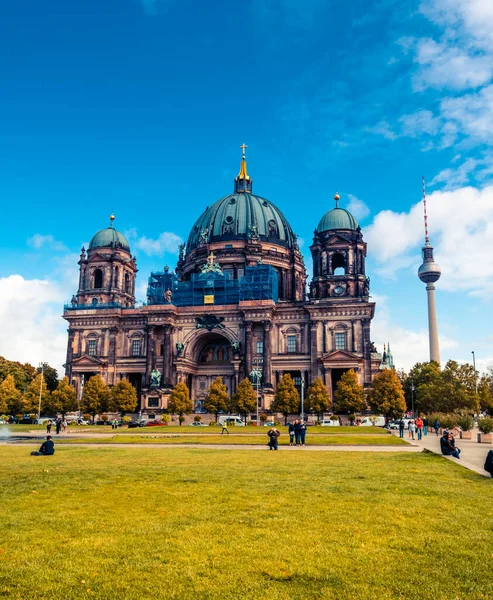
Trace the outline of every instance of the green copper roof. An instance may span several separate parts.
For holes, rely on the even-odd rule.
[[[239,239],[256,239],[286,246],[292,249],[296,244],[296,237],[282,212],[272,203],[264,198],[245,192],[236,192],[222,198],[209,207],[205,211],[197,220],[188,237],[187,250],[189,251],[202,243],[206,243]]]
[[[88,248],[91,249],[103,247],[120,248],[130,253],[130,247],[128,242],[124,235],[112,227],[103,229],[96,233],[91,240]]]
[[[321,233],[326,231],[342,229],[351,230],[355,230],[359,228],[359,224],[353,215],[347,210],[337,207],[327,212],[321,219],[317,227],[317,232]]]

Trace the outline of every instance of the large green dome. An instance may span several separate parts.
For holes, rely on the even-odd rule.
[[[257,239],[292,248],[296,247],[296,237],[282,212],[270,201],[262,197],[254,195],[246,191],[236,191],[235,193],[225,196],[206,209],[204,213],[198,218],[188,237],[187,251],[191,250],[201,243],[208,243],[241,239]]]
[[[348,230],[355,230],[359,229],[359,224],[353,215],[348,211],[337,207],[328,211],[321,219],[317,227],[317,232],[320,233],[333,230],[339,230],[343,229]]]
[[[101,230],[94,235],[89,244],[89,249],[108,247],[117,249],[118,248],[125,250],[130,253],[130,247],[128,242],[124,235],[111,226]]]

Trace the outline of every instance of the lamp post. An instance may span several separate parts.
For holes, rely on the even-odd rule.
[[[80,408],[82,400],[84,386],[85,380],[85,374],[83,373],[81,374],[80,387],[78,397],[78,416],[80,420],[81,418],[81,408]]]
[[[414,392],[415,388],[412,379],[411,382],[411,386],[410,388],[411,392],[412,408],[412,412],[413,420],[415,416],[414,409]]]
[[[473,363],[474,372],[475,382],[475,386],[476,396],[478,392],[478,386],[476,368],[475,357],[475,353],[476,352],[472,351]]]
[[[43,381],[44,373],[44,368],[49,364],[44,362],[40,363],[41,372],[40,387],[39,399],[38,410],[38,416],[37,418],[39,422],[41,410],[42,394]]]
[[[259,389],[260,381],[262,373],[259,367],[263,364],[263,358],[260,356],[255,356],[252,361],[254,368],[250,374],[250,379],[255,382],[256,390],[256,426],[259,427]]]
[[[302,372],[299,374],[301,375],[300,379],[301,387],[301,420],[304,421],[304,385],[305,381],[304,378],[304,373]]]

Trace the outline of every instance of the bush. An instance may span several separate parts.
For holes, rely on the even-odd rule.
[[[201,422],[202,418],[200,415],[196,415],[195,417],[194,415],[194,422]]]
[[[471,431],[474,427],[474,420],[472,416],[470,415],[462,415],[457,418],[457,423],[461,430],[465,432],[467,431]]]
[[[126,415],[122,418],[123,423],[126,424],[130,423],[132,420],[130,416]]]
[[[210,421],[209,424],[210,427],[220,426],[214,421]]]
[[[259,420],[263,423],[265,423],[267,421],[268,417],[266,414],[260,414],[259,416]]]
[[[487,417],[480,418],[478,421],[478,427],[480,432],[484,434],[488,434],[493,432],[493,418],[487,416]]]
[[[109,416],[107,414],[103,414],[101,417],[102,421],[106,422],[105,423],[109,420]]]
[[[167,425],[170,423],[171,419],[170,415],[166,414],[162,414],[159,420]]]
[[[91,415],[89,413],[85,413],[84,415],[83,413],[83,419],[88,422],[91,421]]]
[[[333,421],[338,421],[339,419],[340,418],[336,415],[334,414],[330,416],[329,419]]]
[[[439,417],[440,426],[444,429],[451,429],[457,426],[458,424],[458,419],[457,415],[451,414],[444,414]]]

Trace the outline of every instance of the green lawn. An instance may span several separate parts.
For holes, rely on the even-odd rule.
[[[77,437],[63,438],[56,440],[57,444],[84,443],[104,443],[117,444],[121,443],[144,444],[149,443],[172,444],[211,444],[244,445],[268,445],[268,435],[249,435],[233,433],[227,434],[205,435],[185,432],[169,433],[157,431],[141,434],[133,429],[134,435],[120,435],[120,433],[98,437]],[[391,435],[387,436],[377,435],[373,436],[367,435],[363,436],[353,435],[320,435],[306,436],[306,445],[377,445],[382,446],[407,445],[406,441]],[[281,435],[279,439],[279,446],[289,446],[289,436]]]
[[[23,446],[1,446],[4,467],[0,472],[1,539],[0,546],[0,597],[57,600],[95,598],[107,600],[180,599],[232,600],[237,599],[407,599],[492,599],[492,482],[434,454],[236,452],[227,450],[144,448],[79,448],[60,445],[54,457],[30,457]]]

